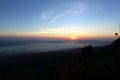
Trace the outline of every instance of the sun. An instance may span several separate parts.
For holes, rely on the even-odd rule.
[[[76,36],[74,35],[73,34],[70,38],[72,39],[70,40],[76,40]]]

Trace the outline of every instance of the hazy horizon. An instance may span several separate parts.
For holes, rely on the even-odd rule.
[[[61,51],[68,50],[78,48],[80,48],[90,45],[94,47],[103,46],[108,45],[112,43],[112,40],[77,40],[71,41],[73,40],[57,39],[29,39],[31,38],[27,39],[23,38],[22,39],[18,38],[2,38],[4,39],[0,39],[0,55],[9,54],[16,54],[20,53],[21,54],[25,53],[40,52],[46,52],[50,51],[63,50]]]

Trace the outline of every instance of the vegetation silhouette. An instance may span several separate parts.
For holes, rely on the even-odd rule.
[[[26,54],[8,55],[0,56],[0,80],[11,80],[9,79],[15,80],[19,80],[23,79],[28,80],[88,80],[92,79],[101,80],[116,80],[120,79],[120,38],[116,39],[118,40],[113,41],[113,43],[109,45],[98,47],[93,47],[90,45],[87,46],[83,48],[79,48],[68,50],[53,51],[42,53],[32,53]]]
[[[115,33],[116,36],[119,37],[118,34],[119,33]]]

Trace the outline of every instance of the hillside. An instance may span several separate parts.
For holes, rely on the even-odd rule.
[[[88,80],[92,79],[101,80],[107,79],[105,80],[116,80],[120,79],[120,39],[116,39],[112,44],[105,46],[97,47],[87,46],[83,48],[79,48],[70,50],[52,51],[44,53],[32,53],[26,54],[12,55],[0,56],[0,80],[11,80],[9,79],[16,80]]]

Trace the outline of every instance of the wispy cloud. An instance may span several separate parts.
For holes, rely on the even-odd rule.
[[[87,8],[87,3],[83,2],[79,3],[75,3],[68,5],[71,6],[70,9],[67,9],[64,11],[70,14],[78,15],[83,13]]]
[[[80,25],[82,26],[78,25],[68,25],[66,26],[54,28],[40,29],[39,31],[35,32],[37,34],[46,33],[50,34],[48,33],[71,33],[69,34],[74,33],[80,34],[83,33],[89,33],[87,34],[94,33],[100,33],[111,32],[109,30],[111,29],[108,27],[103,27],[105,28],[101,27],[106,25],[98,25],[100,26],[96,25]],[[94,27],[97,26],[99,27]]]
[[[65,15],[66,14],[59,14],[55,16],[50,20],[49,24],[51,24],[55,21],[61,17]]]
[[[49,23],[49,25],[53,23],[58,19],[66,15],[79,15],[85,12],[87,8],[87,3],[85,2],[74,2],[70,3],[67,3],[59,5],[53,8],[52,9],[51,7],[49,11],[43,12],[43,13],[40,17],[41,20],[48,20],[49,19],[48,25]]]
[[[112,36],[112,33],[109,28],[104,27],[104,28],[100,26],[99,27],[98,29],[97,27],[95,28],[96,25],[91,25],[91,27],[89,27],[90,25],[85,26],[84,24],[83,26],[81,25],[82,26],[76,25],[69,25],[67,26],[60,27],[56,28],[53,28],[41,29],[38,31],[25,34],[26,35],[40,36],[44,36],[45,37],[46,36],[51,37],[49,36],[53,37],[54,35],[54,37],[61,36],[66,36],[75,35],[73,34],[80,36],[107,36],[111,34]]]
[[[39,16],[41,17],[39,17],[41,21],[43,21],[49,18],[49,15],[50,17],[53,12],[54,14],[54,11],[53,10],[49,10],[49,11],[44,12]]]

